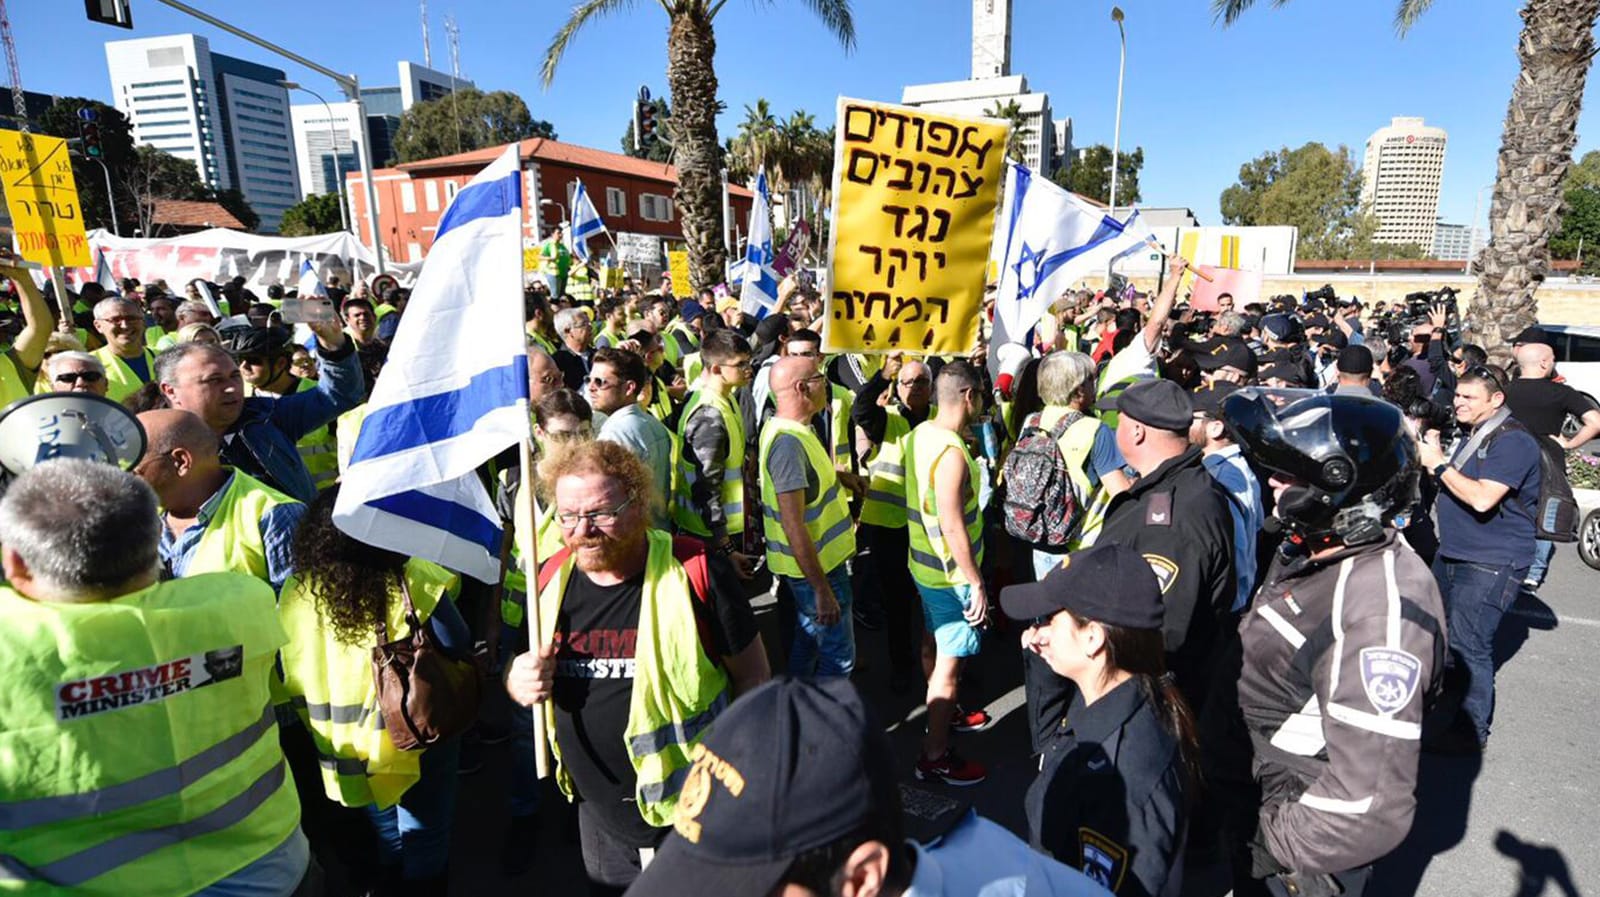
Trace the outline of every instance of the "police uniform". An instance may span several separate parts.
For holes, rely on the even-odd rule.
[[[1376,543],[1341,550],[1320,560],[1275,558],[1252,608],[1239,625],[1243,662],[1238,687],[1239,708],[1254,751],[1254,770],[1262,791],[1258,840],[1293,878],[1333,873],[1350,893],[1370,864],[1395,848],[1407,834],[1414,810],[1417,762],[1425,700],[1444,661],[1446,639],[1442,600],[1430,571],[1391,529]]]

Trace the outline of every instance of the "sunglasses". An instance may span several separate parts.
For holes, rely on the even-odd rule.
[[[1468,368],[1464,373],[1465,377],[1484,380],[1490,383],[1493,391],[1502,392],[1504,387],[1499,374],[1488,366],[1479,364]]]
[[[55,376],[55,382],[71,385],[76,384],[80,379],[85,383],[98,383],[105,379],[105,374],[95,371],[85,371],[81,372],[65,372]]]

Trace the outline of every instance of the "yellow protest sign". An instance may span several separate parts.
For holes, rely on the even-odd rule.
[[[541,263],[540,246],[524,247],[522,251],[522,265],[524,273],[540,271]]]
[[[4,171],[3,184],[19,254],[26,260],[57,267],[90,267],[93,263],[86,236],[81,207],[65,139],[12,131],[0,131],[0,168]]]
[[[622,290],[624,283],[624,272],[621,268],[611,267],[603,267],[601,270],[601,286],[606,289],[611,290]]]
[[[982,296],[1001,182],[1009,125],[998,120],[960,118],[897,105],[839,98],[825,338],[826,352],[875,352],[906,351],[928,354],[966,354],[976,345]]]
[[[667,250],[669,273],[671,277],[674,295],[681,297],[692,295],[689,273],[689,257],[688,250]]]

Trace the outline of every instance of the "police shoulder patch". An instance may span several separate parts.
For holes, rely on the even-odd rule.
[[[1111,839],[1088,827],[1079,828],[1080,854],[1078,868],[1087,876],[1114,893],[1118,890],[1127,871],[1129,850]]]
[[[1380,714],[1391,715],[1406,707],[1415,695],[1421,680],[1421,661],[1414,655],[1401,649],[1384,647],[1368,647],[1360,650],[1360,670],[1364,690],[1370,702]]]
[[[1161,594],[1165,595],[1176,580],[1180,571],[1179,565],[1174,561],[1164,556],[1146,552],[1143,557],[1151,567],[1157,578]]]

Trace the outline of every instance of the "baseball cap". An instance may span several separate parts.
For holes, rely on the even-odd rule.
[[[1276,363],[1261,369],[1258,373],[1258,379],[1264,382],[1271,379],[1279,379],[1295,385],[1303,384],[1304,370],[1298,365],[1290,363]]]
[[[1371,350],[1362,344],[1344,347],[1339,354],[1336,366],[1338,371],[1342,373],[1361,375],[1370,375],[1374,368],[1374,360]]]
[[[1148,426],[1165,430],[1187,432],[1193,420],[1193,406],[1188,394],[1175,382],[1163,379],[1150,379],[1136,382],[1125,389],[1117,399],[1116,408],[1118,412]]]
[[[1257,369],[1257,359],[1246,343],[1238,340],[1226,340],[1207,353],[1197,353],[1193,358],[1201,371],[1209,371],[1231,366],[1247,375],[1254,375]]]
[[[1241,388],[1239,384],[1224,380],[1216,380],[1203,389],[1198,390],[1193,393],[1192,398],[1195,414],[1214,419],[1220,419],[1220,409],[1222,400],[1229,394]]]
[[[889,741],[853,685],[844,677],[810,681],[780,676],[742,696],[718,717],[693,753],[694,761],[679,795],[674,828],[628,893],[656,897],[763,894],[772,892],[797,855],[832,843],[856,830],[874,809],[899,818],[900,797]]]
[[[704,307],[694,300],[687,300],[682,304],[681,316],[685,323],[691,323],[706,313]]]
[[[1541,327],[1535,325],[1526,328],[1511,339],[1513,344],[1536,344],[1553,345],[1553,341],[1547,332]]]
[[[1124,545],[1103,543],[1068,555],[1039,582],[1008,586],[1000,592],[1001,607],[1011,619],[1026,621],[1053,616],[1057,611],[1068,610],[1077,618],[1134,629],[1160,629],[1164,618],[1160,583],[1149,562],[1137,551]],[[1115,588],[1107,588],[1107,583],[1115,583]]]

